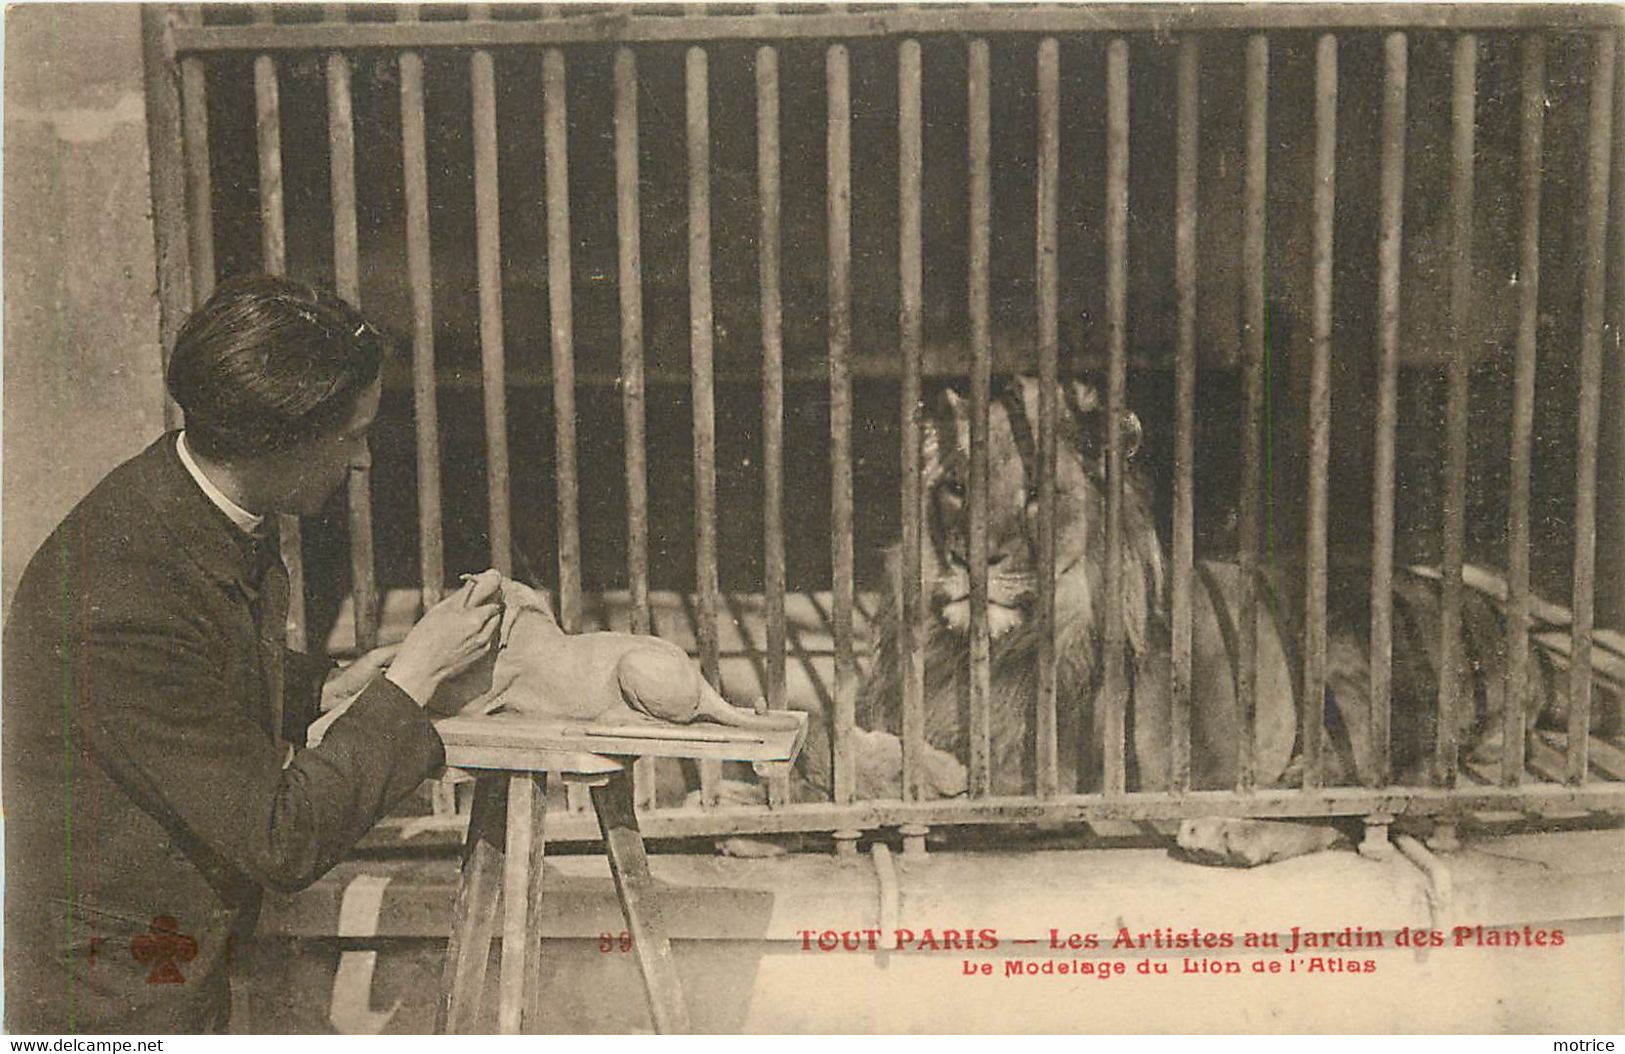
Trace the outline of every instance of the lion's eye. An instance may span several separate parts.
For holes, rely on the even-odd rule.
[[[957,478],[951,477],[944,481],[943,486],[946,493],[958,499],[964,499],[966,492],[964,482]]]

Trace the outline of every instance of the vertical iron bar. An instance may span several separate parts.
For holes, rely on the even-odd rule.
[[[1603,529],[1600,546],[1603,557],[1612,557],[1601,573],[1602,582],[1612,583],[1612,599],[1615,627],[1625,627],[1625,186],[1617,175],[1612,184],[1612,219],[1614,282],[1610,315],[1612,373],[1610,403],[1603,412],[1611,415],[1613,426],[1613,470],[1603,478],[1612,480],[1612,502],[1600,525]],[[1615,68],[1613,173],[1625,173],[1625,77]],[[1616,63],[1625,50],[1625,31],[1616,37]],[[1610,347],[1605,343],[1605,356]]]
[[[196,56],[187,56],[180,59],[183,133],[185,145],[186,183],[191,290],[194,307],[199,306],[212,294],[215,276],[211,162],[208,132],[207,83],[206,68],[202,59]]]
[[[767,699],[770,710],[784,709],[787,704],[787,649],[785,617],[786,562],[783,514],[784,426],[784,370],[782,333],[781,246],[781,186],[779,68],[777,48],[763,45],[756,55],[759,238],[758,265],[763,361],[762,413],[763,417],[763,490],[764,589],[767,647]],[[788,798],[789,780],[779,780],[770,787],[776,801]]]
[[[1122,422],[1126,414],[1126,280],[1129,143],[1128,46],[1124,37],[1110,40],[1107,50],[1107,98],[1105,242],[1106,247],[1105,302],[1108,348],[1108,372],[1106,410],[1106,442],[1107,472],[1104,683],[1101,697],[1105,705],[1103,782],[1106,795],[1122,794],[1126,788],[1125,744],[1127,689],[1125,666],[1125,618],[1123,594],[1123,505],[1125,461]]]
[[[1038,339],[1039,519],[1037,564],[1038,582],[1037,616],[1039,633],[1038,680],[1035,729],[1036,785],[1040,797],[1058,793],[1057,666],[1055,612],[1055,475],[1057,464],[1057,414],[1059,335],[1058,185],[1059,177],[1059,43],[1049,36],[1039,43],[1037,59],[1037,161],[1036,254]]]
[[[628,576],[631,595],[631,633],[651,633],[648,569],[648,526],[645,421],[645,404],[638,138],[638,86],[636,56],[632,48],[618,48],[614,59],[615,105],[615,149],[619,261],[620,351],[628,527]]]
[[[853,800],[856,783],[851,738],[855,720],[856,669],[852,625],[854,574],[852,448],[852,402],[850,372],[851,326],[851,115],[849,54],[845,44],[830,45],[826,54],[827,102],[828,339],[829,347],[831,500],[832,520],[832,615],[835,655],[836,707],[834,766],[835,801],[843,803]]]
[[[271,55],[261,53],[254,61],[262,255],[262,268],[268,274],[283,274],[286,270],[286,242],[281,147],[281,119],[277,63]],[[297,515],[283,514],[278,517],[281,555],[289,576],[289,594],[285,636],[290,649],[304,651],[306,636],[306,606],[302,543],[302,523]],[[269,21],[268,12],[262,12],[257,20]]]
[[[647,465],[643,333],[636,54],[631,48],[621,47],[616,50],[614,62],[614,107],[619,308],[620,312],[620,369],[624,439],[624,459],[627,502],[627,566],[630,595],[629,632],[642,635],[653,631],[649,600]],[[639,759],[632,770],[636,803],[645,808],[655,806],[656,776],[653,759]]]
[[[899,46],[899,225],[901,398],[902,540],[898,651],[902,669],[903,799],[918,800],[924,796],[924,669],[919,630],[922,624],[921,558],[923,509],[921,479],[921,371],[923,315],[922,186],[923,169],[921,47],[917,40],[904,40]]]
[[[1612,215],[1614,282],[1610,317],[1612,329],[1612,382],[1610,411],[1613,423],[1614,458],[1612,476],[1613,501],[1602,525],[1612,528],[1603,535],[1602,552],[1613,559],[1601,577],[1612,584],[1615,627],[1625,627],[1625,184],[1625,179],[1615,178],[1612,187]],[[1625,173],[1625,77],[1616,68],[1614,111],[1614,173]],[[1625,30],[1616,37],[1616,61],[1625,51]]]
[[[413,382],[419,522],[420,568],[423,607],[427,609],[441,599],[445,584],[440,450],[434,344],[431,240],[429,218],[423,63],[419,53],[405,50],[399,58],[402,125],[407,264],[413,315]],[[416,8],[408,6],[401,9],[402,18],[416,18]]]
[[[1337,39],[1332,33],[1322,34],[1317,41],[1312,265],[1313,305],[1309,421],[1309,448],[1304,616],[1305,637],[1302,714],[1304,765],[1303,785],[1308,789],[1322,785],[1321,756],[1327,672],[1327,586],[1328,482],[1331,417],[1330,379],[1333,282],[1333,226],[1335,195],[1337,80]]]
[[[474,146],[475,207],[482,381],[486,443],[491,565],[506,575],[512,571],[512,554],[503,316],[494,58],[489,51],[476,50],[470,60]]]
[[[1520,150],[1522,194],[1520,263],[1518,270],[1519,325],[1516,349],[1510,458],[1508,545],[1507,678],[1504,711],[1501,783],[1512,787],[1522,781],[1524,760],[1523,704],[1529,685],[1530,493],[1532,470],[1532,442],[1537,361],[1541,176],[1545,98],[1545,38],[1535,31],[1524,38],[1522,58],[1522,115]]]
[[[1175,219],[1176,287],[1178,336],[1175,384],[1175,468],[1171,598],[1172,787],[1178,791],[1190,789],[1190,745],[1193,613],[1192,600],[1194,549],[1194,422],[1197,374],[1196,333],[1197,285],[1197,233],[1200,45],[1197,36],[1187,35],[1180,39],[1177,72],[1177,138]]]
[[[1605,256],[1610,172],[1615,35],[1604,30],[1594,35],[1596,55],[1589,112],[1586,215],[1584,255],[1585,268],[1581,310],[1580,391],[1578,418],[1572,634],[1569,671],[1568,780],[1576,785],[1585,781],[1587,770],[1592,688],[1591,661],[1595,591],[1597,466],[1602,368],[1602,332],[1604,309]]]
[[[331,195],[332,199],[335,289],[339,296],[354,304],[360,304],[359,248],[355,178],[355,143],[350,60],[343,52],[332,52],[327,59],[327,76]],[[352,466],[348,478],[348,512],[355,639],[357,650],[364,652],[378,645],[378,601],[369,463]]]
[[[1397,421],[1401,265],[1408,61],[1406,35],[1395,31],[1384,40],[1385,65],[1381,122],[1380,224],[1378,248],[1378,359],[1374,456],[1370,650],[1371,688],[1370,735],[1371,753],[1367,783],[1384,786],[1389,780],[1393,608],[1392,573],[1395,520],[1395,452]]]
[[[1446,417],[1446,472],[1444,510],[1443,579],[1436,763],[1441,786],[1454,787],[1458,766],[1458,716],[1463,703],[1460,692],[1464,658],[1461,637],[1462,568],[1465,536],[1470,313],[1471,309],[1473,183],[1476,58],[1476,35],[1466,32],[1457,38],[1454,54],[1452,88],[1452,184],[1451,195],[1452,261],[1449,296],[1452,339]]]
[[[1246,91],[1243,271],[1243,440],[1239,526],[1241,557],[1239,610],[1241,651],[1236,677],[1241,733],[1238,748],[1238,789],[1248,791],[1254,788],[1254,731],[1256,716],[1258,593],[1261,540],[1259,518],[1263,483],[1261,465],[1264,397],[1266,341],[1265,318],[1265,226],[1269,57],[1268,36],[1259,32],[1248,37],[1245,75]]]
[[[555,436],[560,625],[566,633],[579,632],[581,616],[581,571],[576,441],[576,421],[572,301],[566,69],[564,51],[552,47],[543,55],[545,165],[549,302],[551,326]]]
[[[988,539],[990,398],[991,394],[990,273],[990,53],[987,39],[971,39],[968,48],[968,138],[970,189],[968,293],[972,353],[969,497],[970,502],[969,549],[971,636],[969,698],[969,787],[972,797],[991,793],[991,722],[990,718],[991,644],[988,616]]]
[[[188,24],[195,12],[157,4],[143,7],[140,13],[145,112],[159,316],[159,365],[164,377],[175,340],[191,309],[192,283],[190,272],[184,119],[181,82],[173,42],[173,26]],[[182,426],[180,409],[166,390],[163,399],[164,429],[173,430]]]
[[[708,56],[703,47],[689,47],[686,58],[686,105],[688,180],[689,184],[688,209],[692,415],[696,529],[696,574],[698,598],[697,634],[703,675],[720,690],[717,619],[719,585],[716,534],[715,479],[716,475],[713,364],[713,316],[711,272]],[[721,766],[714,762],[701,762],[702,800],[707,806],[715,803]]]

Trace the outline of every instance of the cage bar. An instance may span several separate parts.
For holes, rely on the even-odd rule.
[[[1305,630],[1302,713],[1304,787],[1317,787],[1322,783],[1321,756],[1327,673],[1327,559],[1329,462],[1331,419],[1330,375],[1333,284],[1333,234],[1336,152],[1336,113],[1338,93],[1337,39],[1326,33],[1317,40],[1315,103],[1315,142],[1312,250],[1313,326],[1309,405],[1309,440],[1304,624]]]
[[[1477,42],[1474,34],[1461,34],[1455,42],[1452,71],[1452,159],[1451,202],[1452,256],[1449,296],[1451,339],[1446,416],[1446,465],[1444,487],[1443,580],[1436,750],[1437,775],[1444,787],[1454,786],[1458,767],[1458,730],[1464,657],[1460,641],[1467,460],[1469,354],[1468,339],[1471,306],[1473,181]]]
[[[1035,731],[1036,790],[1043,797],[1058,793],[1057,664],[1055,610],[1056,543],[1055,521],[1057,454],[1057,407],[1059,340],[1058,190],[1060,122],[1059,45],[1055,37],[1041,40],[1037,55],[1037,134],[1036,239],[1039,456],[1037,584],[1036,614],[1039,633],[1038,674]]]
[[[620,331],[620,359],[627,508],[627,571],[631,597],[630,632],[647,635],[651,630],[649,595],[648,546],[647,454],[645,435],[645,400],[638,136],[638,83],[636,54],[625,46],[616,50],[614,62],[614,118]]]
[[[281,113],[276,59],[269,55],[258,55],[254,62],[262,259],[262,269],[268,274],[283,274],[286,269],[286,243],[281,148]],[[301,523],[298,516],[283,513],[278,518],[281,557],[288,573],[289,589],[285,634],[288,648],[304,651],[307,625]]]
[[[189,211],[186,202],[186,165],[181,78],[171,46],[170,27],[194,15],[151,4],[140,11],[143,79],[146,102],[146,134],[149,156],[151,213],[153,222],[160,376],[167,377],[169,360],[179,332],[191,309],[192,283],[189,272],[191,264],[187,249]],[[181,410],[166,389],[162,398],[164,430],[175,430],[183,425]]]
[[[1612,413],[1615,473],[1612,506],[1601,522],[1606,530],[1601,544],[1603,557],[1614,556],[1600,575],[1605,583],[1612,582],[1613,606],[1616,623],[1625,623],[1625,483],[1618,478],[1625,473],[1625,412]],[[1613,265],[1614,271],[1612,305],[1609,317],[1612,330],[1612,407],[1625,409],[1625,189],[1620,178],[1613,181],[1611,225],[1613,240]],[[1616,69],[1614,80],[1614,173],[1625,173],[1625,77]],[[1625,51],[1625,30],[1616,37],[1616,63]]]
[[[898,653],[904,674],[902,701],[903,754],[902,759],[903,798],[916,801],[923,797],[924,719],[924,670],[919,631],[923,620],[921,550],[923,542],[923,496],[921,482],[921,374],[923,313],[922,184],[923,171],[921,47],[917,40],[903,40],[898,49],[899,119],[899,230],[901,405],[902,546],[899,591]]]
[[[685,75],[688,179],[688,217],[692,416],[695,483],[697,614],[696,632],[703,675],[714,686],[721,689],[717,623],[719,585],[716,534],[716,481],[711,260],[708,58],[704,48],[692,47],[687,50]],[[701,762],[702,800],[707,806],[715,804],[721,766],[714,762]]]
[[[1522,42],[1522,109],[1520,135],[1521,237],[1518,276],[1519,320],[1513,388],[1508,509],[1508,565],[1507,662],[1501,782],[1513,787],[1522,781],[1524,762],[1523,702],[1529,687],[1530,518],[1529,504],[1532,467],[1532,445],[1537,357],[1540,256],[1539,246],[1543,131],[1545,104],[1545,40],[1543,34],[1531,33]]]
[[[663,809],[649,816],[644,828],[645,839],[713,837],[721,830],[731,835],[868,830],[909,825],[1023,825],[1115,821],[1151,822],[1216,817],[1300,818],[1306,815],[1359,817],[1369,815],[1440,816],[1465,812],[1514,810],[1533,817],[1574,815],[1576,811],[1612,812],[1618,809],[1619,789],[1595,780],[1579,788],[1559,783],[1534,783],[1515,789],[1487,786],[1465,786],[1452,790],[1417,787],[1379,789],[1339,787],[1307,792],[1297,788],[1261,788],[1246,796],[1230,791],[1134,793],[1109,799],[1096,795],[1061,795],[1047,800],[1028,796],[1006,796],[969,800],[963,797],[922,801],[860,800],[845,806],[822,803],[795,803],[776,809],[733,807],[711,810]],[[548,825],[554,842],[597,838],[591,817],[560,813],[558,826]]]
[[[1267,347],[1265,324],[1265,218],[1269,60],[1269,37],[1260,33],[1248,37],[1245,62],[1245,143],[1243,277],[1243,403],[1241,484],[1239,501],[1240,581],[1239,587],[1240,653],[1237,659],[1236,688],[1241,715],[1238,749],[1238,790],[1252,791],[1254,783],[1254,730],[1256,718],[1258,583],[1260,568],[1260,505],[1263,499],[1262,448],[1263,410]]]
[[[195,56],[180,59],[183,138],[185,159],[189,267],[193,307],[200,306],[213,291],[215,271],[213,232],[212,176],[208,129],[207,76],[203,60]]]
[[[1581,306],[1580,391],[1577,431],[1573,583],[1573,619],[1569,665],[1568,782],[1579,785],[1587,776],[1592,683],[1592,654],[1595,590],[1597,470],[1600,399],[1603,380],[1602,348],[1607,221],[1610,172],[1615,35],[1605,31],[1594,34],[1595,62],[1592,76],[1587,139],[1588,153],[1583,256],[1585,267]]]
[[[555,442],[560,627],[567,633],[579,632],[581,617],[581,564],[576,443],[576,420],[571,267],[566,60],[561,49],[548,49],[543,58],[544,132],[549,309],[551,325]]]
[[[490,553],[493,566],[506,575],[512,571],[512,544],[506,404],[506,381],[502,302],[502,286],[494,57],[483,49],[470,56],[474,150],[474,174],[481,369],[486,446]]]
[[[847,47],[836,43],[826,51],[827,110],[828,334],[829,356],[832,565],[832,617],[835,654],[835,728],[834,783],[837,802],[851,801],[855,791],[855,772],[850,735],[855,724],[856,668],[852,627],[854,582],[851,355],[851,125],[850,62]]]
[[[572,44],[709,42],[888,37],[1000,33],[1064,34],[1097,32],[1170,34],[1197,31],[1246,31],[1411,29],[1416,30],[1523,30],[1552,23],[1551,5],[1526,3],[1449,3],[1283,2],[1264,5],[1218,4],[1104,4],[1046,5],[1009,9],[999,4],[957,9],[951,20],[928,4],[900,10],[807,14],[715,14],[695,19],[635,14],[611,20],[583,18],[548,21],[353,23],[324,32],[311,25],[182,27],[176,31],[176,46],[181,52],[440,47],[559,46]],[[1617,28],[1617,16],[1608,5],[1564,5],[1564,25],[1574,28]]]
[[[1106,71],[1106,112],[1105,305],[1108,348],[1105,451],[1107,468],[1104,680],[1099,700],[1104,703],[1103,788],[1109,797],[1126,791],[1125,741],[1127,697],[1125,662],[1125,617],[1123,599],[1123,500],[1126,463],[1122,423],[1126,414],[1126,351],[1127,235],[1129,159],[1128,43],[1118,36],[1108,43]]]
[[[355,179],[355,143],[350,61],[346,55],[336,52],[326,58],[329,128],[330,179],[332,202],[335,288],[338,295],[353,304],[360,304],[359,249]],[[355,638],[357,650],[364,652],[378,645],[378,592],[375,565],[375,547],[371,495],[370,458],[365,465],[353,465],[348,475],[348,514]]]
[[[1373,463],[1373,526],[1369,657],[1371,693],[1370,730],[1371,757],[1366,768],[1368,784],[1384,785],[1389,781],[1391,710],[1393,601],[1392,579],[1395,521],[1395,452],[1397,421],[1401,265],[1408,59],[1405,33],[1388,33],[1384,41],[1384,72],[1381,123],[1378,265],[1378,327],[1376,416]]]
[[[429,219],[424,107],[423,63],[420,54],[408,51],[399,55],[407,261],[413,318],[413,385],[419,524],[420,569],[423,608],[427,609],[442,597],[445,583],[440,448],[435,367],[431,243]],[[403,8],[402,17],[415,17],[415,8]]]
[[[758,183],[758,268],[762,346],[764,600],[767,644],[766,698],[770,709],[784,709],[787,704],[787,650],[785,605],[786,563],[783,505],[784,452],[784,370],[782,333],[781,238],[782,195],[781,186],[779,68],[777,49],[765,45],[756,52]],[[769,784],[775,802],[788,799],[789,783],[786,777]]]
[[[1193,614],[1192,597],[1194,553],[1194,430],[1197,375],[1196,332],[1197,287],[1196,276],[1197,259],[1200,43],[1194,35],[1181,37],[1177,56],[1175,248],[1177,339],[1175,374],[1175,429],[1171,596],[1171,789],[1188,790],[1191,783],[1190,754]]]
[[[991,794],[991,643],[988,618],[988,534],[990,397],[992,361],[989,294],[990,270],[990,57],[988,40],[977,38],[968,43],[968,100],[969,204],[968,301],[971,332],[971,399],[968,566],[970,582],[969,789],[972,797]]]

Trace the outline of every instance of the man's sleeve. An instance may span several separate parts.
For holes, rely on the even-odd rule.
[[[336,667],[336,663],[325,657],[287,650],[284,659],[284,697],[283,738],[288,742],[304,744],[308,726],[320,716],[321,693],[327,677]]]
[[[290,891],[303,888],[324,874],[401,798],[444,763],[443,745],[420,706],[386,678],[376,678],[317,748],[299,751],[288,767],[243,700],[229,696],[206,627],[181,620],[127,619],[91,627],[84,642],[79,717],[92,749],[141,804],[161,817],[173,818],[223,858],[264,885]]]

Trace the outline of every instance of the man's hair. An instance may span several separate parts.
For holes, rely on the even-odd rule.
[[[359,396],[379,375],[387,348],[386,339],[358,310],[335,295],[283,276],[255,275],[223,281],[206,303],[188,318],[176,340],[167,371],[167,388],[184,413],[188,443],[202,456],[222,458],[257,457],[275,453],[308,439],[337,432],[350,418]]]

